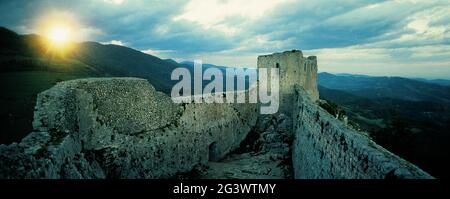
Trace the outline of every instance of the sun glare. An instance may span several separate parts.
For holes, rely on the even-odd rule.
[[[48,32],[48,37],[52,44],[60,47],[66,45],[71,39],[71,30],[69,27],[62,25],[55,25],[50,28]]]
[[[82,34],[82,26],[77,19],[75,15],[68,11],[64,11],[50,10],[44,15],[39,17],[35,25],[38,34],[43,36],[47,52],[53,55],[57,54],[64,55],[69,52],[73,50],[74,47],[76,47],[75,43],[81,40],[85,35]]]

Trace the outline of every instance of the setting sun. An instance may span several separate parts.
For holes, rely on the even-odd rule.
[[[58,25],[59,26],[55,26],[50,29],[49,34],[48,36],[51,41],[56,44],[63,44],[67,43],[70,39],[70,36],[71,32],[69,27]]]
[[[78,21],[74,14],[64,11],[52,11],[45,15],[39,17],[35,26],[38,33],[44,36],[45,40],[45,44],[48,52],[55,53],[60,53],[64,54],[72,50],[74,42],[79,41],[82,34],[80,32],[82,25]]]
[[[61,23],[55,22],[48,25],[44,28],[44,33],[46,40],[46,44],[49,52],[55,53],[64,54],[72,50],[73,46],[73,42],[75,42],[76,41],[75,36],[75,26],[71,25],[68,23]]]

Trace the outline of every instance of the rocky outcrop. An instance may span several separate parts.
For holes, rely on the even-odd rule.
[[[97,79],[85,79],[63,82],[42,93],[38,97],[33,125],[35,131],[18,144],[0,145],[0,178],[167,178],[181,172],[188,172],[197,165],[220,159],[238,146],[256,122],[258,111],[255,104],[174,104],[168,96],[155,90],[146,80],[133,78],[101,78]]]
[[[366,136],[352,129],[337,119],[332,116],[317,105],[311,102],[301,86],[296,86],[296,100],[293,118],[294,118],[293,162],[295,178],[308,179],[340,179],[344,178],[353,179],[382,179],[415,178],[431,178],[433,177],[414,165],[391,153],[375,143]]]

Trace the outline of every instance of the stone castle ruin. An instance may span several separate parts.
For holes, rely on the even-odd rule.
[[[145,79],[131,78],[98,78],[74,80],[59,83],[54,87],[39,94],[34,112],[33,131],[19,143],[8,145],[0,145],[0,178],[170,178],[193,171],[199,165],[214,165],[236,151],[255,136],[261,138],[272,137],[270,142],[259,142],[257,149],[265,148],[271,156],[254,156],[264,162],[274,162],[273,155],[282,154],[280,160],[288,163],[292,173],[291,177],[302,179],[367,178],[433,178],[417,167],[377,145],[367,137],[354,130],[330,115],[315,103],[319,98],[317,86],[317,57],[304,58],[301,51],[296,50],[258,57],[258,67],[270,68],[275,67],[280,68],[280,111],[269,120],[260,114],[258,104],[210,104],[204,103],[174,104],[169,96],[157,91]],[[280,136],[279,132],[293,139],[273,139]],[[270,176],[270,171],[261,177],[263,178]],[[246,161],[252,160],[245,156]]]
[[[294,84],[299,84],[307,93],[312,102],[319,99],[319,94],[317,86],[317,61],[315,56],[311,56],[307,58],[304,58],[302,52],[298,50],[293,50],[291,51],[287,51],[283,53],[277,53],[269,55],[263,55],[258,57],[257,64],[258,68],[278,68],[280,72],[280,111],[288,114],[291,112],[295,94]]]

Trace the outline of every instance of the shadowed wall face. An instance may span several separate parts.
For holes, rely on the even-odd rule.
[[[295,178],[302,179],[386,179],[409,178],[409,179],[434,178],[414,165],[395,155],[378,145],[362,134],[354,130],[329,114],[316,104],[310,101],[302,87],[297,85],[296,90],[294,107],[294,132],[293,153],[292,155]]]

